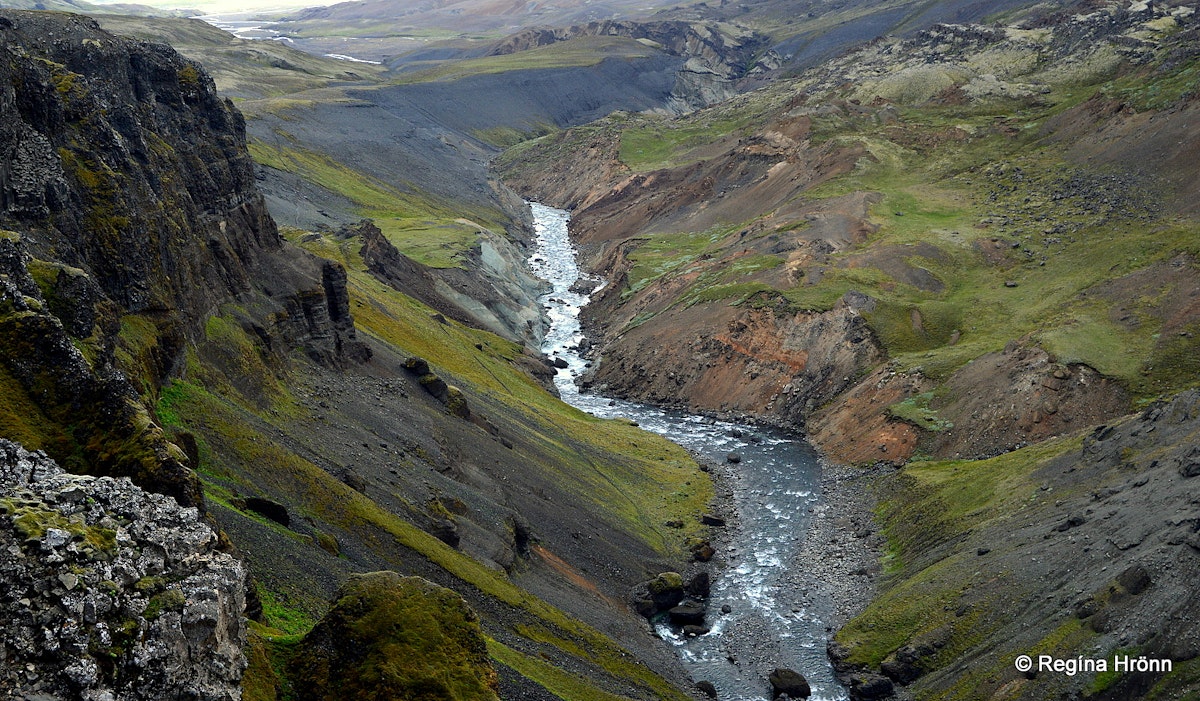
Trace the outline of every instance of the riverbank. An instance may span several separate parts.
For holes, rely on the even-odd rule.
[[[831,634],[864,609],[876,593],[878,576],[883,572],[880,560],[886,546],[886,540],[874,521],[875,497],[872,487],[878,479],[896,470],[883,462],[867,468],[829,463],[822,458],[821,485],[821,502],[813,509],[808,535],[793,565],[796,587],[809,591],[812,601],[828,602],[829,609],[824,616]]]
[[[796,535],[803,541],[794,558],[784,565],[788,571],[781,581],[777,597],[788,602],[792,614],[812,616],[823,621],[828,639],[844,624],[865,609],[877,592],[878,579],[882,572],[881,557],[886,547],[886,540],[874,521],[874,483],[895,471],[895,467],[882,463],[867,467],[840,465],[821,459],[820,500],[808,508],[809,525],[806,533]],[[712,460],[709,456],[696,456],[707,468],[714,481],[714,500],[710,511],[726,520],[726,527],[713,529],[712,542],[717,554],[707,568],[715,579],[724,568],[736,566],[742,554],[737,536],[741,529],[735,492],[740,478],[737,464]],[[772,631],[751,627],[740,630],[738,639],[726,641],[721,648],[747,679],[756,676],[764,680],[779,663],[772,651]],[[710,622],[717,622],[724,616],[719,605],[709,608]]]

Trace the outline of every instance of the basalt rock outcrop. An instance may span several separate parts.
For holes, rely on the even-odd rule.
[[[355,336],[343,269],[285,245],[256,188],[240,113],[219,96],[204,69],[165,46],[113,36],[82,16],[3,10],[0,21],[8,58],[0,67],[0,228],[4,229],[0,273],[4,282],[0,326],[5,351],[1,364],[33,412],[23,427],[47,450],[74,470],[129,476],[148,488],[174,496],[184,505],[200,505],[199,489],[182,452],[170,444],[137,399],[180,370],[190,346],[205,339],[209,317],[227,313],[252,342],[257,355],[281,361],[297,350],[317,362],[332,366],[363,361],[370,352]]]
[[[463,268],[432,268],[413,260],[396,249],[373,222],[365,220],[338,232],[341,237],[362,237],[361,255],[370,272],[381,281],[419,300],[456,320],[535,347],[544,335],[544,322],[539,313],[536,297],[543,285],[524,269],[524,259],[513,242],[483,230],[479,244],[468,253],[470,264]]]
[[[84,271],[100,292],[123,312],[158,318],[170,315],[173,327],[159,331],[175,345],[198,336],[204,322],[221,304],[235,302],[249,307],[266,337],[289,347],[303,347],[316,359],[333,364],[361,355],[338,287],[345,279],[315,259],[284,245],[256,187],[241,114],[218,96],[211,78],[197,65],[166,46],[116,37],[101,30],[93,20],[77,16],[5,11],[0,19],[11,59],[4,67],[0,145],[7,165],[0,174],[0,225],[21,233],[32,257]],[[175,358],[167,351],[161,371],[169,371]]]
[[[70,475],[42,453],[33,453],[0,438],[0,602],[6,614],[0,625],[0,697],[29,699],[72,698],[90,701],[132,701],[186,697],[202,701],[233,701],[241,698],[239,683],[246,665],[242,652],[246,633],[243,615],[246,572],[240,562],[218,548],[218,537],[194,508],[184,508],[167,496],[144,492],[126,479]]]

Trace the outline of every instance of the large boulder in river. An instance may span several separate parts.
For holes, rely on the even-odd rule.
[[[634,609],[641,615],[647,618],[651,618],[678,605],[685,597],[683,576],[675,572],[665,572],[659,574],[653,579],[643,583],[634,589],[632,599]]]
[[[668,612],[671,622],[680,625],[694,625],[698,626],[704,624],[706,609],[702,603],[694,601],[686,601],[672,608]]]
[[[785,668],[778,668],[771,672],[768,678],[772,688],[772,699],[785,695],[790,699],[807,699],[811,694],[811,688],[804,676],[793,670]]]
[[[679,604],[684,599],[684,584],[682,576],[675,572],[663,572],[650,581],[648,585],[649,592],[656,606],[661,610],[669,609]]]

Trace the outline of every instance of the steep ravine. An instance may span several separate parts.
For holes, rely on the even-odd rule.
[[[825,653],[827,622],[833,612],[831,602],[808,577],[808,572],[794,568],[808,531],[813,510],[821,507],[820,486],[821,465],[815,452],[798,437],[579,391],[577,380],[590,363],[579,354],[583,335],[577,317],[590,298],[579,287],[594,287],[598,280],[581,276],[567,232],[568,213],[533,203],[538,237],[530,265],[553,286],[542,298],[551,324],[542,349],[560,368],[554,380],[564,401],[598,416],[624,418],[676,442],[708,461],[728,466],[716,468],[723,473],[721,503],[728,519],[710,593],[704,597],[708,612],[703,634],[686,631],[663,616],[655,617],[657,633],[673,644],[696,681],[711,682],[720,699],[770,699],[768,676],[776,667],[800,670],[811,686],[814,699],[845,699],[845,691],[833,677]]]

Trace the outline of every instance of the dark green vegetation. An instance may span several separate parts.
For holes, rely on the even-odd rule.
[[[458,595],[417,578],[403,578],[390,571],[353,576],[340,591],[330,611],[299,645],[291,661],[291,676],[298,699],[345,699],[435,698],[456,701],[495,701],[498,682],[488,658],[488,648],[476,615]]]

